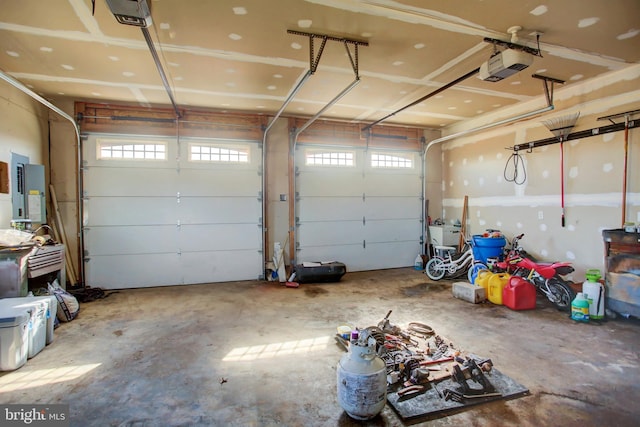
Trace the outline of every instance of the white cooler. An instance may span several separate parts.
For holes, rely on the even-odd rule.
[[[38,354],[46,345],[47,329],[47,315],[49,304],[48,300],[42,299],[29,301],[24,297],[8,298],[0,300],[0,313],[7,309],[13,309],[24,313],[28,313],[30,317],[28,325],[28,358],[31,358]]]
[[[58,301],[54,295],[48,295],[44,296],[37,296],[17,298],[12,298],[19,304],[16,304],[22,308],[23,302],[27,304],[35,302],[47,302],[46,323],[46,345],[48,345],[53,341],[54,337],[54,331],[55,321],[57,313]]]
[[[12,308],[8,306],[0,307],[0,371],[9,371],[17,369],[24,365],[27,361],[29,342],[29,333],[30,314],[25,310]]]

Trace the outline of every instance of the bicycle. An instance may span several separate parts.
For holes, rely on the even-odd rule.
[[[449,251],[445,256],[436,256],[429,260],[425,267],[425,273],[431,279],[436,281],[442,279],[445,275],[449,278],[456,278],[461,276],[466,272],[468,280],[472,283],[474,277],[480,269],[488,269],[487,265],[481,261],[476,260],[474,254],[471,240],[465,240],[465,243],[463,252],[454,254],[453,257]]]

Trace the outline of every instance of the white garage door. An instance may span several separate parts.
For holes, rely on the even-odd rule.
[[[190,284],[255,279],[262,275],[262,241],[260,222],[262,207],[260,198],[261,184],[261,148],[257,143],[213,140],[165,139],[154,137],[91,135],[83,144],[84,165],[83,169],[84,207],[83,233],[86,257],[85,278],[88,286],[113,289]]]
[[[361,148],[340,149],[305,146],[299,145],[296,153],[298,169],[297,186],[298,198],[296,215],[298,219],[297,236],[297,261],[340,261],[346,264],[348,271],[359,271],[410,266],[421,249],[422,181],[421,157],[419,152],[395,152],[376,149],[367,151]]]

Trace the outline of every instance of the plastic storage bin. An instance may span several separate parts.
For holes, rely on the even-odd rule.
[[[480,235],[474,235],[472,238],[472,249],[475,260],[488,264],[487,263],[488,258],[493,258],[500,257],[506,244],[506,239],[503,237],[483,237]]]
[[[30,314],[26,311],[5,306],[0,311],[0,371],[11,371],[19,368],[26,363],[28,354],[28,331],[30,319]]]
[[[0,313],[6,311],[13,313],[18,312],[23,313],[27,313],[29,317],[27,338],[28,342],[28,358],[32,358],[36,355],[45,347],[46,343],[47,329],[46,331],[47,321],[46,317],[49,303],[48,300],[42,299],[35,301],[28,301],[24,298],[9,298],[0,300]]]
[[[47,295],[45,296],[37,296],[18,298],[14,298],[17,306],[21,307],[25,304],[43,303],[46,304],[46,322],[45,326],[46,332],[46,345],[48,345],[54,340],[54,331],[57,312],[58,302],[54,295]]]

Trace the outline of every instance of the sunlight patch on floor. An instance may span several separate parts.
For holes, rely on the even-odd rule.
[[[332,337],[328,336],[319,337],[292,341],[282,342],[260,345],[241,347],[237,347],[231,350],[222,360],[225,361],[245,361],[271,358],[286,355],[295,355],[304,354],[325,349],[328,345]]]
[[[26,389],[43,386],[74,380],[86,374],[101,365],[99,362],[95,364],[76,365],[57,368],[42,369],[31,371],[20,369],[6,374],[0,378],[0,393]]]

